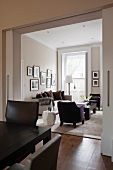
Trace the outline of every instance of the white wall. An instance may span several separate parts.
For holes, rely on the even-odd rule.
[[[13,98],[13,42],[12,44],[13,40],[13,32],[11,31],[7,31],[6,34],[6,48],[7,46],[6,50],[7,48],[6,53],[6,100],[8,99],[12,100]]]
[[[113,8],[108,8],[110,9],[104,9],[103,12],[103,17],[102,15],[103,21],[103,42],[103,125],[102,142],[102,154],[105,155],[112,156],[112,162],[113,160],[113,148],[112,144],[113,140],[113,18],[112,20],[113,14]],[[110,72],[110,76],[109,83],[108,82],[108,71]],[[108,90],[109,88],[109,92]]]
[[[101,78],[102,74],[101,76],[100,63],[100,53],[101,55],[100,51],[100,47],[98,46],[96,47],[92,47],[91,50],[91,71],[99,71],[99,80],[98,78],[99,82],[99,86],[97,87],[95,87],[91,86],[91,93],[99,93],[99,95],[101,91],[100,88]],[[93,82],[93,79],[92,80]]]
[[[24,100],[28,99],[32,97],[35,97],[37,93],[43,92],[45,91],[49,91],[51,89],[53,91],[54,91],[58,88],[55,86],[51,86],[51,88],[46,88],[46,85],[40,85],[40,82],[39,85],[39,90],[37,91],[30,91],[30,79],[36,79],[32,77],[34,76],[27,76],[27,66],[29,66],[33,67],[35,65],[40,67],[40,71],[47,72],[47,68],[48,69],[52,70],[53,75],[54,74],[57,74],[57,63],[56,51],[28,37],[24,35],[22,35],[21,38],[21,58],[23,63],[24,61],[24,80],[23,78],[24,83],[23,84],[24,88],[23,93],[24,91]],[[56,81],[57,80],[57,76],[58,75],[56,75]],[[57,85],[57,81],[56,82],[56,86]]]

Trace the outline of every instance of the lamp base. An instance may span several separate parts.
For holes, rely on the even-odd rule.
[[[70,83],[68,83],[68,93],[70,96]]]

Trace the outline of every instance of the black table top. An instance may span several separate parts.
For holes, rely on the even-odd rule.
[[[51,137],[51,129],[46,127],[38,127],[38,130],[31,126],[27,126],[11,123],[7,123],[3,121],[0,121],[0,169],[1,169],[6,166],[7,166],[10,161],[17,159],[23,152],[27,151],[27,149],[32,147],[42,140],[45,140],[46,143]]]

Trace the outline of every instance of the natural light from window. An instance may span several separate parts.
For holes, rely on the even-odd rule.
[[[64,66],[63,69],[64,67],[64,72],[62,73],[66,74],[62,76],[65,77],[67,75],[72,75],[73,79],[73,83],[71,83],[70,87],[70,91],[72,96],[72,100],[78,103],[82,101],[82,98],[79,96],[84,95],[84,97],[86,93],[85,89],[86,89],[85,85],[86,79],[86,53],[85,52],[81,52],[77,53],[68,53],[62,56],[64,56],[64,63],[63,61]],[[66,88],[68,88],[67,84],[64,83],[64,88],[67,93],[68,89]]]

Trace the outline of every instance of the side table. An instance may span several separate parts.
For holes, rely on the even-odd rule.
[[[54,111],[50,111],[46,110],[48,111],[43,111],[42,117],[43,119],[44,125],[54,125],[55,124],[56,116],[57,113]]]
[[[89,120],[90,118],[91,113],[90,112],[90,106],[88,107],[84,107],[85,116],[85,120]]]

